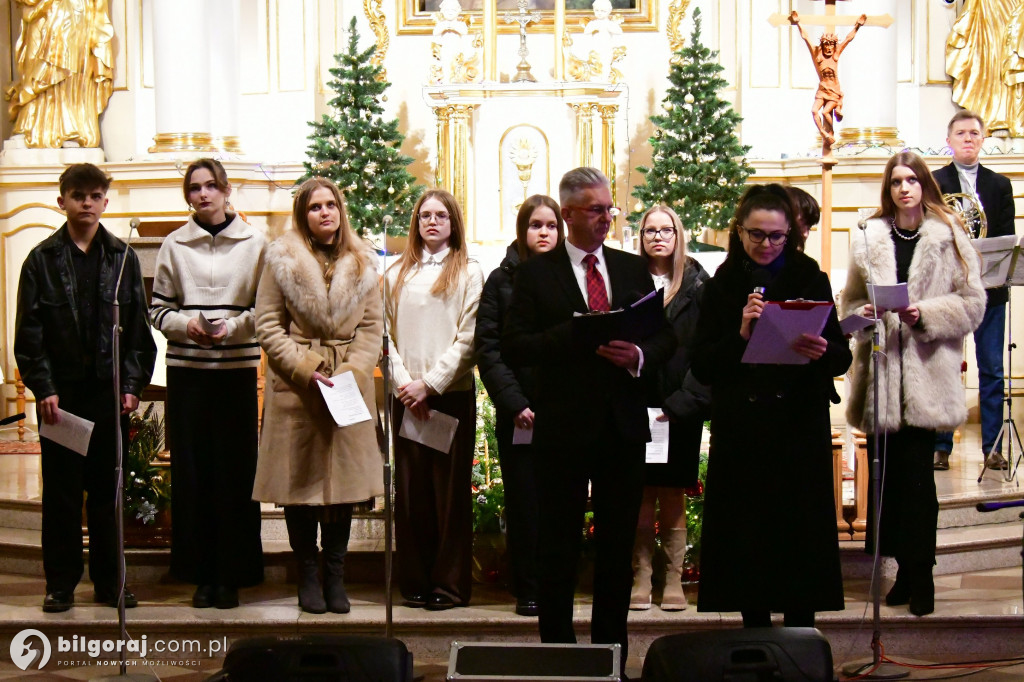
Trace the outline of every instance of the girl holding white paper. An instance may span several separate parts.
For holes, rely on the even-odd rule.
[[[893,155],[886,166],[881,191],[881,207],[868,222],[863,233],[851,238],[850,265],[842,302],[843,317],[852,314],[874,317],[874,308],[867,290],[867,281],[884,286],[906,282],[910,305],[899,310],[878,310],[882,323],[880,338],[882,356],[877,425],[882,436],[880,457],[885,470],[879,543],[882,555],[895,557],[899,566],[896,580],[885,599],[889,606],[908,604],[911,613],[920,616],[934,611],[934,586],[932,573],[935,557],[938,506],[933,470],[933,455],[936,430],[952,430],[966,419],[965,395],[961,377],[962,339],[979,325],[985,312],[986,296],[980,280],[978,256],[957,217],[944,205],[937,185],[923,160],[911,151]],[[873,457],[875,425],[873,394],[872,329],[855,332],[854,368],[847,409],[848,423],[868,433],[869,457]],[[869,498],[868,553],[874,548],[874,500]]]
[[[659,519],[658,528],[666,558],[661,608],[668,611],[686,609],[687,601],[681,582],[687,548],[686,500],[684,490],[698,484],[699,453],[704,420],[710,415],[710,389],[694,379],[690,371],[694,334],[699,313],[698,302],[703,285],[710,277],[698,262],[686,254],[686,234],[676,213],[665,204],[648,209],[639,222],[640,255],[645,258],[657,288],[664,290],[665,314],[675,333],[678,345],[674,355],[650,380],[647,403],[661,412],[660,421],[669,421],[668,461],[664,463],[647,463],[645,470],[645,484],[634,548],[634,580],[630,601],[631,610],[647,610],[652,604],[652,561],[655,550],[655,518]]]
[[[369,413],[376,414],[373,377],[383,334],[382,305],[378,284],[377,255],[350,228],[343,198],[336,186],[324,178],[310,178],[296,190],[293,208],[293,228],[267,248],[267,262],[256,300],[256,331],[268,360],[264,421],[253,499],[283,504],[290,543],[298,566],[298,597],[301,610],[312,613],[348,613],[350,608],[342,577],[354,505],[383,494],[382,461],[375,433],[376,420],[362,421],[338,428],[318,385],[334,386],[331,379],[351,371]],[[317,526],[323,551],[323,583],[318,574]]]
[[[791,347],[811,361],[802,365],[747,364],[741,360],[764,302],[792,300],[832,301],[832,290],[827,275],[788,238],[795,227],[791,202],[783,186],[775,184],[749,187],[741,199],[731,225],[728,257],[704,287],[691,367],[694,377],[712,389],[711,437],[703,523],[698,611],[741,611],[745,627],[771,626],[771,612],[783,612],[786,626],[813,627],[816,611],[844,609],[844,601],[833,493],[831,426],[829,409],[834,377],[846,372],[852,356],[833,309],[820,336],[805,335]],[[771,516],[771,528],[750,519],[761,519]]]
[[[462,212],[454,196],[443,189],[427,190],[416,203],[410,226],[408,247],[386,273],[387,296],[385,314],[390,340],[393,386],[393,432],[400,435],[404,418],[428,419],[432,409],[460,420],[450,447],[446,453],[398,435],[395,440],[395,521],[399,586],[407,606],[441,610],[468,604],[471,587],[472,534],[471,477],[475,443],[476,415],[473,344],[476,318],[483,282],[482,270],[475,260],[469,258]]]

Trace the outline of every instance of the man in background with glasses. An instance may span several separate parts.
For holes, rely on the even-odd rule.
[[[628,651],[626,623],[632,579],[631,556],[642,493],[646,443],[650,437],[645,399],[640,374],[651,372],[670,357],[675,345],[674,333],[666,323],[654,334],[636,343],[615,339],[591,353],[581,351],[573,344],[571,324],[575,314],[622,309],[655,290],[643,258],[603,246],[615,212],[607,178],[595,168],[578,168],[565,174],[559,186],[561,213],[567,229],[567,239],[551,251],[533,257],[519,267],[502,340],[502,354],[513,364],[539,366],[533,442],[543,472],[537,481],[542,522],[539,544],[540,577],[539,623],[542,642],[576,643],[572,620],[578,561],[589,486],[594,514],[595,559],[591,637],[593,643],[621,643],[623,671]]]

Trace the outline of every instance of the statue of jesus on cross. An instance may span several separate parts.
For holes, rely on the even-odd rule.
[[[843,97],[838,78],[838,61],[843,51],[853,39],[859,28],[867,22],[867,16],[863,13],[857,19],[853,27],[841,44],[836,33],[826,32],[821,36],[818,46],[813,46],[801,23],[797,11],[792,11],[789,16],[790,23],[798,27],[801,36],[809,50],[819,79],[819,83],[812,109],[812,116],[824,142],[829,148],[835,142],[833,116],[836,121],[842,121],[842,105]]]

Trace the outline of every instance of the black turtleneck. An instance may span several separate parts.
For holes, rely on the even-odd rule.
[[[235,215],[231,214],[226,214],[226,217],[224,221],[216,225],[210,225],[206,224],[194,216],[193,219],[197,225],[209,233],[214,237],[230,225],[231,222],[235,219]]]

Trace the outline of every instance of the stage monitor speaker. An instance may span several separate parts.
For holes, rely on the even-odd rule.
[[[620,664],[621,648],[619,644],[541,644],[462,642],[456,641],[452,643],[447,677],[448,681],[471,682],[510,680],[525,682],[544,680],[554,682],[616,682],[620,680]]]
[[[298,681],[335,682],[413,682],[413,660],[404,643],[398,640],[380,637],[333,635],[302,635],[298,636],[273,636],[245,639],[232,644],[225,658],[223,670],[210,680],[241,682],[272,680],[286,682]]]
[[[645,658],[642,675],[643,682],[830,682],[834,680],[831,648],[823,635],[816,628],[752,628],[744,629],[688,633],[661,637],[652,643]]]

